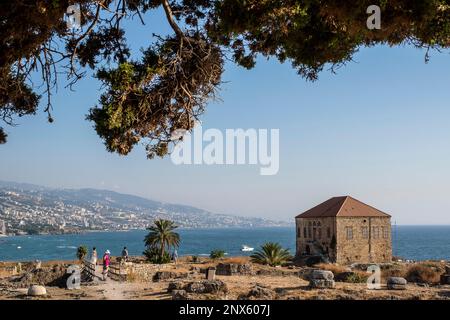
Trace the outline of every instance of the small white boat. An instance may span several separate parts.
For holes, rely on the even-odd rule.
[[[241,251],[246,252],[252,251],[255,249],[246,245],[242,245]]]
[[[21,246],[17,246],[17,249],[21,249],[22,247]]]

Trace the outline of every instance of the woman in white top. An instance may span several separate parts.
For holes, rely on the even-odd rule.
[[[96,247],[93,247],[93,249],[91,255],[91,263],[95,265],[97,264],[97,254]]]

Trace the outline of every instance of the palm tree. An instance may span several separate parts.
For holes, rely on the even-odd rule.
[[[268,242],[262,245],[260,250],[251,255],[252,262],[263,264],[267,264],[273,266],[281,265],[292,259],[292,257],[287,249],[283,249],[280,244],[276,243]]]
[[[82,245],[77,248],[76,257],[81,261],[86,257],[88,253],[88,248],[84,245]]]
[[[216,250],[212,250],[210,254],[210,258],[214,260],[223,258],[225,255],[225,251],[220,249],[214,249]]]
[[[158,249],[160,257],[164,257],[166,248],[174,247],[178,247],[180,243],[180,235],[172,230],[178,228],[173,221],[160,219],[154,221],[153,225],[147,228],[149,232],[146,236],[144,241],[146,246],[149,248],[154,248]]]

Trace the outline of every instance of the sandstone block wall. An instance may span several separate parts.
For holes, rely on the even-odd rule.
[[[331,247],[331,242],[333,237],[336,233],[336,228],[335,217],[327,217],[323,218],[296,218],[296,235],[297,233],[296,241],[297,255],[301,255],[309,250],[311,250],[311,242],[315,240],[326,250],[328,250],[330,257],[335,258],[335,251]],[[306,238],[305,235],[305,230],[306,232]]]
[[[390,217],[378,217],[342,217],[337,219],[337,255],[336,262],[341,264],[358,263],[381,263],[390,262],[392,258],[391,231]],[[347,239],[349,234],[352,235],[351,239]]]
[[[392,256],[392,250],[391,227],[390,217],[326,217],[322,218],[296,218],[296,254],[299,256],[305,254],[311,247],[311,243],[315,240],[321,244],[323,248],[328,250],[330,259],[340,264],[363,263],[382,263],[391,262]],[[331,242],[334,234],[336,238],[336,245],[334,249]],[[305,235],[305,227],[306,229],[306,238]]]

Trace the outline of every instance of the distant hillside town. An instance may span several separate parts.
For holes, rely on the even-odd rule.
[[[204,210],[188,206],[163,203],[135,196],[117,193],[112,191],[91,189],[55,189],[32,185],[7,182],[0,182],[0,234],[18,235],[23,234],[51,234],[74,233],[86,231],[96,231],[144,229],[155,219],[162,218],[173,220],[181,227],[191,228],[246,227],[263,227],[288,226],[290,223],[273,221],[257,218],[218,214],[214,214]]]

